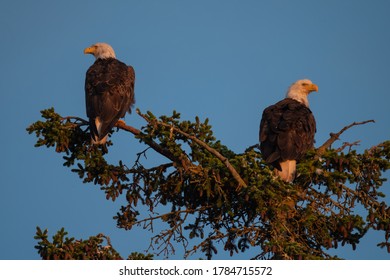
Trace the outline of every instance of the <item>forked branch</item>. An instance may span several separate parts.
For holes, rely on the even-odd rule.
[[[372,123],[376,123],[375,122],[374,120],[368,120],[366,121],[358,122],[354,122],[351,124],[346,126],[336,133],[330,133],[330,138],[321,146],[317,149],[316,154],[318,156],[320,156],[324,154],[326,150],[327,149],[336,141],[338,140],[340,135],[350,128],[357,125],[361,125],[372,122]]]

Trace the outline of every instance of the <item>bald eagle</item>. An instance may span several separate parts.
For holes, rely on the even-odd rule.
[[[112,47],[105,43],[97,43],[83,50],[85,54],[92,54],[96,59],[93,65],[89,67],[86,73],[85,86],[86,112],[89,120],[91,139],[92,144],[105,144],[107,139],[108,134],[115,125],[119,119],[124,117],[127,112],[131,113],[131,108],[135,101],[134,91],[135,73],[133,68],[116,59],[115,53]]]
[[[291,182],[294,180],[296,171],[296,162],[310,149],[314,146],[314,137],[316,130],[316,124],[314,116],[309,108],[308,95],[314,91],[318,91],[318,87],[309,80],[299,80],[291,85],[287,91],[286,98],[266,108],[263,112],[260,124],[259,140],[260,142],[260,149],[266,162],[274,166],[276,175],[286,182]]]

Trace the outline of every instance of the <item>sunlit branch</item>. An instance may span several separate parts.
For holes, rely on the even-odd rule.
[[[338,140],[340,135],[350,128],[357,125],[362,125],[368,123],[375,123],[375,121],[373,120],[368,120],[366,121],[358,122],[354,122],[351,124],[342,128],[339,132],[335,133],[330,133],[330,138],[321,146],[317,149],[316,154],[318,156],[320,156],[324,154],[326,150],[327,149],[336,141]]]
[[[247,185],[235,169],[230,163],[228,159],[222,155],[216,150],[212,148],[205,143],[194,136],[191,135],[183,131],[178,128],[168,124],[161,122],[157,120],[153,120],[153,122],[159,125],[170,128],[171,129],[196,143],[205,149],[219,159],[228,169],[234,178],[238,183],[240,188],[241,187],[247,187]],[[145,119],[148,123],[152,122],[147,116],[138,111],[138,114]]]

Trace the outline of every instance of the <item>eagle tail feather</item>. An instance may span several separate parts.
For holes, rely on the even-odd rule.
[[[94,145],[104,145],[106,143],[108,135],[106,135],[102,138],[100,139],[96,134],[95,138],[92,134],[91,136],[91,143]]]
[[[296,160],[286,160],[288,161],[281,162],[279,163],[281,167],[281,171],[280,171],[275,168],[275,174],[281,178],[283,180],[290,183],[294,180],[296,171]]]
[[[103,131],[103,124],[104,124],[100,119],[100,117],[97,117],[93,119],[90,119],[90,127],[91,143],[94,145],[103,145],[106,143],[108,135],[108,132]]]

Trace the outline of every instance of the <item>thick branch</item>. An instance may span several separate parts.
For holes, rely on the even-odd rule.
[[[135,135],[140,135],[142,132],[139,130],[131,126],[127,125],[126,124],[124,121],[118,121],[115,126],[116,126],[116,127],[129,132]]]
[[[184,163],[184,161],[185,160],[176,158],[169,150],[165,149],[151,139],[143,138],[142,140],[153,149],[157,152],[161,154],[169,159],[173,162],[179,163],[185,168],[186,168],[188,164]],[[122,121],[118,121],[116,124],[116,127],[129,132],[137,136],[140,135],[144,135],[141,131],[131,126],[127,125],[126,124],[126,123]]]
[[[373,123],[376,121],[372,120],[368,120],[366,121],[358,122],[354,122],[351,124],[347,126],[346,126],[337,133],[330,133],[330,137],[323,145],[318,148],[316,153],[318,157],[319,156],[323,155],[328,148],[337,140],[338,140],[340,135],[350,128],[357,125],[361,125],[372,122]]]
[[[239,184],[239,187],[247,187],[247,184],[243,180],[235,169],[230,163],[226,157],[225,157],[216,150],[208,146],[207,144],[193,136],[177,128],[172,126],[156,120],[158,124],[172,129],[178,133],[190,139],[208,151],[219,159],[228,169],[232,175]],[[157,152],[161,154],[169,159],[173,162],[179,163],[186,169],[193,164],[188,159],[176,158],[169,150],[165,149],[151,139],[143,138],[143,141]],[[129,132],[136,136],[144,134],[141,131],[133,127],[128,125],[123,121],[118,121],[115,126],[121,129]],[[88,124],[88,122],[80,118],[76,117],[66,117],[62,119],[74,119],[84,124]],[[151,121],[144,115],[141,112],[137,111],[139,115],[143,118],[149,123]]]
[[[235,169],[230,163],[228,159],[221,154],[216,150],[212,148],[205,143],[194,136],[191,135],[171,125],[155,120],[154,121],[159,125],[167,127],[173,130],[191,140],[199,145],[205,149],[219,159],[228,169],[239,185],[239,187],[247,187],[247,185]],[[138,111],[138,114],[142,117],[147,121],[150,122],[150,120],[144,115],[142,113]]]
[[[151,139],[143,138],[143,141],[157,152],[171,160],[173,162],[179,163],[181,165],[185,168],[189,167],[188,166],[189,160],[181,159],[176,158],[169,150],[165,149]],[[139,130],[131,126],[127,125],[124,121],[121,120],[116,123],[116,127],[129,132],[136,136],[144,136],[144,134]],[[79,117],[72,116],[68,116],[61,119],[64,120],[75,120],[75,124],[80,125],[87,125],[90,123],[89,122]]]

